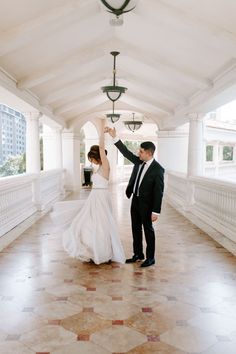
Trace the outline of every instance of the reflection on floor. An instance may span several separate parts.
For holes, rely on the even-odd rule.
[[[168,205],[164,205],[163,211],[157,229],[157,264],[149,268],[140,268],[138,264],[121,265],[113,263],[98,266],[91,264],[84,264],[67,256],[61,245],[61,231],[56,230],[47,214],[0,254],[0,354],[33,354],[37,353],[64,354],[112,354],[116,353],[143,354],[151,353],[170,354],[202,353],[207,354],[236,354],[236,261],[233,256],[184,218]],[[119,224],[120,232],[127,256],[132,256],[132,245],[129,214],[129,202],[124,196],[124,185],[120,185],[112,191],[115,211]],[[90,191],[83,191],[83,196]]]

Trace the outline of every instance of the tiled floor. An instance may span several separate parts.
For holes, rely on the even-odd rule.
[[[67,256],[61,245],[61,231],[56,229],[47,215],[34,225],[0,254],[0,354],[7,354],[93,354],[116,354],[120,353],[137,354],[185,354],[189,353],[216,354],[236,354],[236,261],[233,256],[184,218],[168,205],[164,205],[163,211],[157,229],[157,265],[149,268],[140,268],[138,264],[119,265],[114,263],[97,266],[92,264],[84,264]],[[129,202],[124,196],[124,185],[120,185],[112,190],[115,212],[119,223],[120,233],[127,257],[132,255],[132,245],[129,214]],[[85,195],[90,192],[82,191]]]

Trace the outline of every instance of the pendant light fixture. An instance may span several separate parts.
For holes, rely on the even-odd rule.
[[[113,112],[108,114],[106,114],[106,117],[111,120],[112,123],[116,123],[120,118],[121,114],[115,113],[114,112],[114,101],[113,104]]]
[[[113,85],[105,86],[101,88],[104,93],[106,93],[106,94],[109,99],[110,100],[114,102],[118,100],[122,94],[123,92],[124,94],[127,89],[127,88],[120,86],[116,85],[116,58],[120,53],[116,51],[112,51],[110,54],[112,55],[114,59],[113,66]]]
[[[128,121],[124,121],[124,123],[127,129],[128,129],[133,132],[137,131],[142,126],[143,122],[139,120],[135,120],[134,117],[135,113],[132,113],[133,117],[132,120]]]

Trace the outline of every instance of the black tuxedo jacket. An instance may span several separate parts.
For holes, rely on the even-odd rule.
[[[139,197],[140,201],[144,204],[149,205],[152,212],[160,213],[164,188],[164,169],[155,159],[149,167],[144,176],[141,182],[139,189]],[[126,190],[126,194],[129,199],[133,192],[135,180],[139,169],[139,165],[143,163],[143,161],[139,159],[139,157],[135,155],[130,151],[126,147],[123,143],[119,140],[115,145],[123,155],[125,157],[134,164],[131,176]]]

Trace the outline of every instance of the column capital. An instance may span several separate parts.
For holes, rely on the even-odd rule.
[[[43,115],[43,113],[38,111],[25,111],[27,112],[22,112],[22,113],[26,119],[27,120],[39,120]]]
[[[157,136],[159,139],[162,138],[180,138],[188,136],[189,132],[184,130],[160,130],[158,131],[157,132]]]
[[[203,121],[204,117],[205,119],[206,113],[202,113],[194,112],[192,113],[187,114],[189,122],[190,121],[195,121],[199,122]]]
[[[77,133],[63,130],[62,129],[62,133],[63,139],[72,140],[80,140],[80,135]]]

